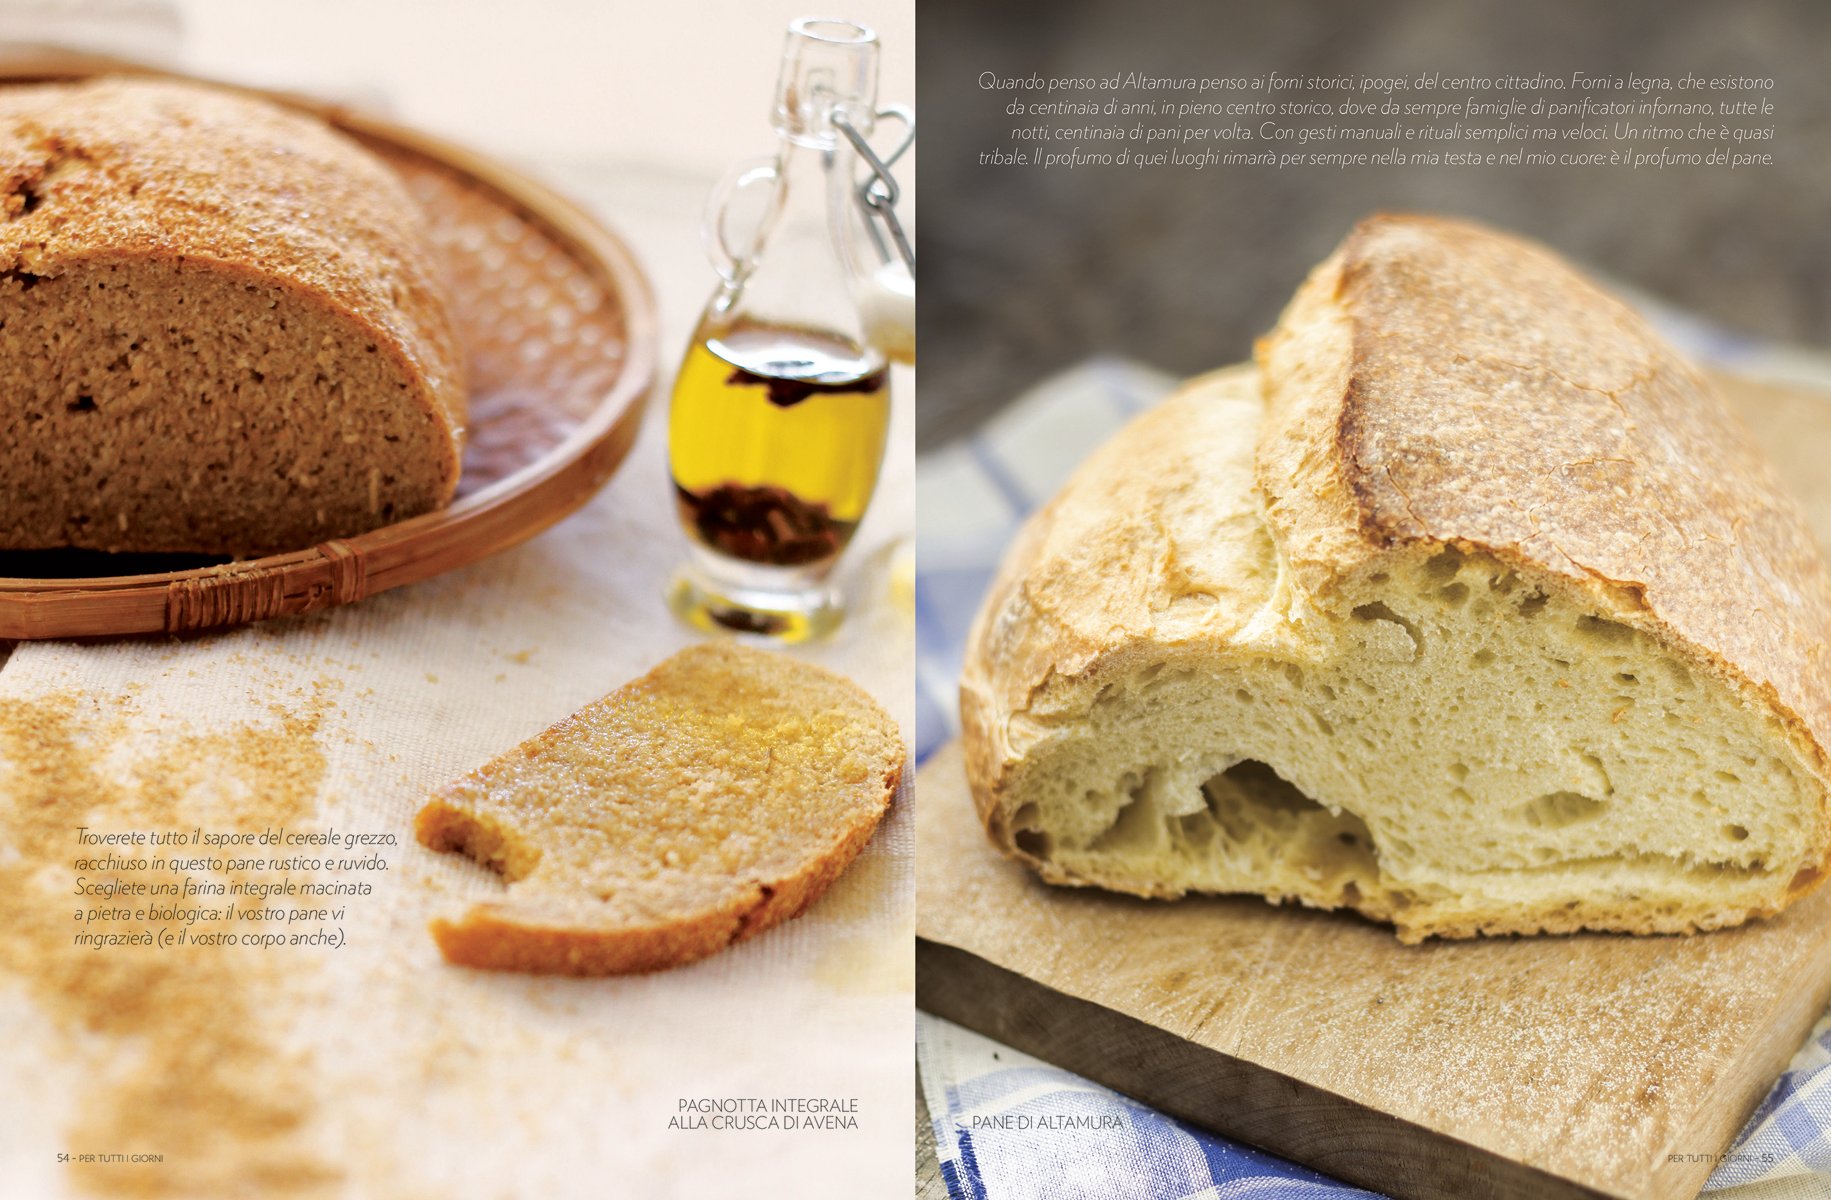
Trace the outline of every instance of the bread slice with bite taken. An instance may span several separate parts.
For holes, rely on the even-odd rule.
[[[722,641],[693,646],[441,790],[419,811],[416,838],[430,849],[461,852],[503,876],[505,893],[431,925],[446,960],[471,967],[573,975],[602,975],[659,970],[695,961],[798,915],[820,897],[862,850],[885,814],[904,767],[904,743],[894,722],[862,689],[835,674],[785,656]]]

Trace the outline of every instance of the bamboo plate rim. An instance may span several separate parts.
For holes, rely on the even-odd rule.
[[[165,572],[57,579],[0,576],[0,640],[25,640],[190,632],[318,611],[469,565],[527,540],[579,509],[606,483],[630,450],[656,379],[659,323],[652,286],[628,245],[574,202],[483,154],[429,134],[334,103],[289,93],[263,90],[112,59],[52,52],[0,64],[0,86],[125,74],[187,80],[254,96],[315,114],[342,131],[424,160],[489,188],[571,254],[622,306],[624,352],[616,380],[585,419],[557,445],[481,490],[438,510],[367,532],[261,558]],[[137,596],[141,606],[120,605],[115,623],[57,611],[80,598]],[[567,487],[582,472],[581,486]]]

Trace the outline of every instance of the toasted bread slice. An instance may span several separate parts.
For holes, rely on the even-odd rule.
[[[904,766],[904,743],[895,722],[856,684],[788,657],[726,643],[693,646],[440,791],[417,814],[417,840],[433,850],[457,850],[503,875],[507,895],[431,925],[446,960],[472,967],[587,976],[659,970],[690,963],[800,914],[824,892],[866,844],[885,813]]]

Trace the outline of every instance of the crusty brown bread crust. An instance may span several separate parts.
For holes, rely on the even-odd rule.
[[[1720,669],[1768,691],[1815,748],[1831,743],[1831,574],[1803,517],[1748,434],[1700,374],[1630,309],[1541,247],[1470,223],[1425,217],[1376,216],[1359,224],[1334,257],[1316,269],[1260,351],[1267,409],[1256,469],[1271,528],[1293,570],[1314,590],[1325,591],[1375,550],[1403,543],[1463,543],[1567,577],[1628,625],[1698,648]]]
[[[690,963],[798,915],[823,894],[867,843],[886,811],[903,769],[904,745],[894,722],[856,685],[825,670],[779,655],[722,642],[695,645],[442,790],[417,814],[416,836],[428,848],[461,852],[503,875],[507,895],[431,926],[442,953],[449,962],[481,968],[588,976],[653,971]]]
[[[465,366],[421,213],[391,170],[320,120],[241,94],[182,83],[108,77],[83,84],[0,88],[0,369],[7,374],[0,405],[0,546],[252,554],[292,549],[383,525],[448,503],[456,487],[465,415]]]
[[[1822,883],[1831,846],[1824,746],[1831,735],[1831,579],[1803,517],[1711,386],[1629,310],[1541,247],[1461,221],[1383,215],[1364,222],[1310,277],[1259,351],[1259,368],[1199,379],[1099,450],[1021,532],[994,581],[971,636],[961,690],[968,779],[993,841],[1048,880],[1171,898],[1192,890],[1252,892],[1395,922],[1403,938],[1568,931],[1689,932],[1771,914]],[[1391,710],[1424,705],[1403,740],[1366,744]],[[1529,749],[1556,717],[1572,735],[1552,766]],[[1379,665],[1381,636],[1436,675]],[[1665,791],[1660,742],[1671,742],[1670,780],[1690,771],[1705,782]],[[1633,828],[1585,858],[1585,831]],[[1268,763],[1277,777],[1221,773],[1246,758]],[[1494,676],[1495,644],[1467,640],[1516,629]],[[1519,801],[1490,799],[1539,772]],[[1401,698],[1407,673],[1435,699]],[[1238,833],[1225,866],[1208,856]],[[1427,758],[1435,775],[1404,774]]]

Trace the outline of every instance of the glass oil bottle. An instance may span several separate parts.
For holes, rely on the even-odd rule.
[[[721,280],[696,329],[675,383],[669,414],[669,466],[690,558],[669,585],[669,604],[697,627],[763,634],[788,642],[824,635],[837,625],[844,611],[831,574],[871,502],[883,456],[891,412],[887,356],[867,330],[856,275],[864,258],[853,241],[877,238],[858,183],[859,151],[876,121],[877,38],[870,29],[850,22],[802,18],[788,28],[772,121],[780,142],[774,157],[740,166],[715,190],[708,208],[705,241]],[[734,239],[733,226],[748,226],[748,234]],[[884,110],[905,120],[906,110]]]

